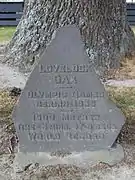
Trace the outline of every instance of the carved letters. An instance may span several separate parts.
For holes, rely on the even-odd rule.
[[[85,92],[81,92],[77,90],[73,91],[74,92],[70,94],[70,92],[66,91],[55,91],[47,92],[38,90],[36,91],[28,91],[27,93],[27,97],[30,98],[39,99],[37,98],[47,99],[58,98],[62,99],[65,98],[69,98],[70,96],[74,98],[88,98],[92,99],[96,98],[97,99],[104,98],[104,92],[96,92],[98,91],[92,92],[87,91]]]
[[[77,80],[76,76],[66,75],[67,76],[58,75],[54,77],[56,85],[57,83],[57,85],[60,84],[58,85],[62,84],[65,85],[63,84],[68,84],[66,85],[71,84],[77,84]]]
[[[62,64],[58,65],[60,64],[48,65],[39,64],[39,72],[42,73],[69,73],[76,72],[80,73],[89,72],[90,70],[91,65],[89,64],[75,64],[70,67],[69,66],[68,64],[64,65],[66,64]]]

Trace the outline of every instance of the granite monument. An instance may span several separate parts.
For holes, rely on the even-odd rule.
[[[19,137],[19,151],[24,153],[37,152],[48,152],[63,151],[76,152],[106,150],[110,149],[114,143],[125,121],[125,118],[121,111],[108,97],[103,85],[94,70],[92,63],[85,51],[83,43],[81,39],[79,30],[74,26],[68,26],[61,28],[57,31],[56,36],[52,41],[43,54],[39,62],[32,72],[20,97],[19,101],[13,111],[13,118],[18,137]]]

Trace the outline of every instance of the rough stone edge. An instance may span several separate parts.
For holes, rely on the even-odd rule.
[[[52,156],[48,153],[43,152],[33,153],[35,152],[27,153],[19,152],[15,154],[14,164],[13,165],[14,171],[15,173],[23,171],[25,167],[31,164],[40,163],[38,164],[43,165],[47,166],[50,165],[65,164],[70,165],[75,165],[79,167],[83,167],[83,168],[95,165],[101,162],[109,164],[111,166],[112,166],[118,163],[124,159],[124,153],[123,148],[121,145],[117,144],[116,146],[110,149],[105,149],[97,151],[88,151],[77,153],[75,153],[75,152],[70,155],[64,157]]]

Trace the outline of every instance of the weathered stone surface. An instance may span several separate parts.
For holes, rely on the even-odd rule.
[[[69,26],[59,29],[55,38],[45,51],[39,63],[35,68],[30,76],[22,93],[19,101],[13,112],[13,118],[20,142],[20,152],[53,152],[58,150],[77,151],[84,151],[106,149],[111,147],[118,135],[125,120],[124,116],[114,103],[109,100],[104,88],[97,76],[84,49],[84,47],[81,41],[79,32],[75,26]]]
[[[77,153],[73,153],[70,155],[66,156],[62,158],[57,156],[51,156],[47,153],[42,152],[32,153],[24,153],[20,152],[16,154],[14,162],[14,171],[16,172],[23,171],[26,166],[32,163],[33,164],[38,163],[41,165],[47,165],[45,166],[51,165],[64,164],[73,165],[84,168],[89,168],[87,167],[95,165],[101,162],[107,163],[107,164],[111,165],[111,166],[116,164],[122,160],[124,156],[123,148],[119,145],[117,143],[117,146],[113,148],[104,150],[92,151],[88,151]]]

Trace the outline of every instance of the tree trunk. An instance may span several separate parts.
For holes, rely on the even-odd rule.
[[[25,72],[30,72],[37,62],[41,54],[54,36],[56,29],[65,25],[75,24],[79,27],[82,38],[85,44],[86,50],[90,58],[90,61],[93,61],[96,71],[102,76],[106,69],[118,68],[120,64],[124,57],[134,55],[135,47],[134,35],[127,23],[126,14],[126,4],[125,0],[25,0],[24,14],[12,39],[7,48],[7,55],[4,61],[14,66],[19,67],[19,70]]]

